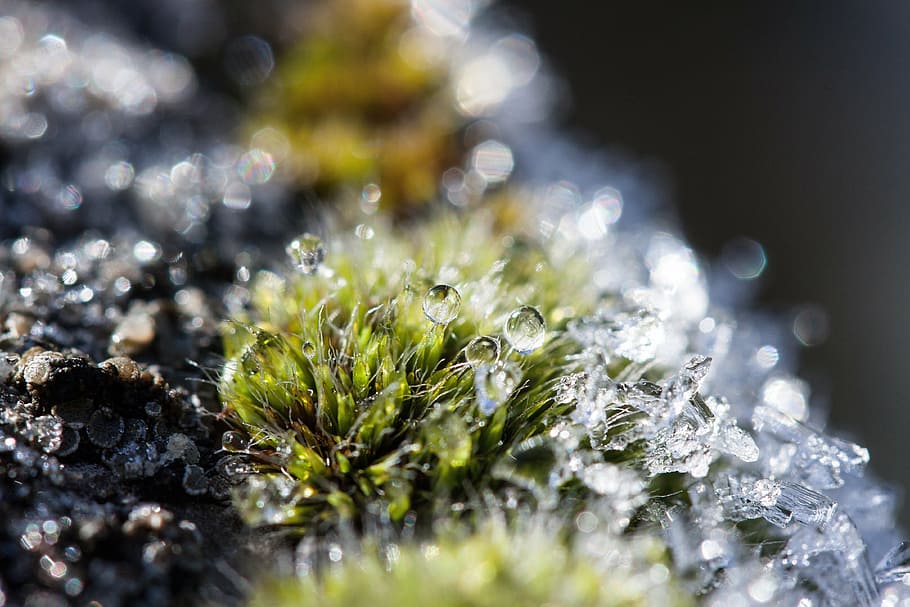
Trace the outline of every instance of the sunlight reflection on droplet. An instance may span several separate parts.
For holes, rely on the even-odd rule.
[[[619,191],[613,188],[607,187],[598,191],[594,196],[591,202],[583,207],[578,218],[578,230],[586,239],[593,240],[603,237],[608,232],[608,227],[618,221],[622,212],[622,197]]]
[[[741,237],[733,240],[724,246],[721,257],[724,264],[733,275],[742,280],[750,280],[758,278],[766,268],[767,260],[764,249],[760,243],[748,238]]]
[[[411,0],[411,14],[419,25],[436,35],[442,37],[463,38],[467,33],[473,11],[473,0]]]
[[[274,69],[275,64],[271,46],[264,39],[254,36],[248,35],[238,38],[231,42],[225,52],[224,66],[226,70],[233,80],[242,86],[251,86],[261,83],[267,79]]]
[[[489,185],[506,181],[513,170],[514,164],[512,152],[509,147],[495,140],[488,140],[475,147],[472,157],[472,166]]]
[[[57,196],[57,204],[62,210],[71,211],[78,209],[83,204],[83,196],[81,191],[76,185],[70,184],[61,189]]]
[[[809,390],[808,384],[804,381],[788,375],[775,375],[765,382],[761,390],[761,398],[764,403],[782,412],[799,421],[805,421],[808,416]]]
[[[243,154],[237,162],[237,174],[242,178],[244,182],[250,185],[261,184],[268,182],[271,178],[275,169],[275,163],[273,157],[268,153],[258,148],[254,148]]]
[[[134,170],[131,163],[124,161],[119,161],[109,166],[105,173],[104,180],[108,188],[115,191],[121,191],[127,189],[132,183],[134,176]]]
[[[380,186],[374,183],[367,183],[362,190],[360,200],[360,207],[362,212],[369,215],[375,213],[378,209],[382,193]]]
[[[284,133],[274,128],[269,127],[265,127],[256,132],[251,138],[250,142],[252,149],[259,149],[269,154],[275,162],[280,162],[285,159],[290,151],[290,143]]]
[[[825,342],[828,336],[829,330],[829,321],[828,316],[825,310],[819,306],[815,305],[806,305],[800,309],[796,314],[793,322],[793,333],[800,343],[806,346],[815,346]]]
[[[223,205],[228,208],[234,210],[246,210],[251,204],[252,198],[250,188],[245,184],[241,182],[234,182],[226,186],[222,200]]]
[[[758,366],[763,369],[769,369],[775,366],[779,359],[779,354],[778,349],[771,345],[765,345],[758,349],[755,355],[755,361]]]
[[[533,40],[521,34],[513,33],[502,38],[493,45],[492,51],[510,66],[511,87],[523,86],[529,83],[535,76],[540,66],[540,57]]]
[[[665,234],[658,234],[653,239],[647,255],[647,262],[651,269],[651,280],[658,286],[670,289],[678,289],[690,286],[698,282],[700,274],[699,266],[691,250],[683,246],[674,238]]]
[[[512,77],[508,63],[498,56],[488,54],[472,61],[462,67],[456,78],[456,98],[460,111],[470,116],[479,116],[487,114],[505,99],[512,86]]]

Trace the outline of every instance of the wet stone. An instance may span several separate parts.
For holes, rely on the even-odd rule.
[[[140,419],[132,418],[125,421],[124,440],[137,442],[145,441],[148,433],[148,428],[146,423]]]
[[[54,454],[60,457],[68,456],[76,452],[80,444],[80,435],[77,430],[70,426],[63,426],[60,438],[60,443]]]
[[[15,371],[15,367],[19,357],[15,354],[4,352],[0,352],[0,383],[6,383],[11,379]]]
[[[187,465],[184,471],[182,483],[185,491],[190,495],[200,495],[205,493],[207,489],[207,484],[204,469],[197,465]]]
[[[22,371],[22,376],[25,381],[30,387],[37,386],[42,386],[48,382],[51,378],[54,367],[59,365],[66,357],[58,352],[42,352],[29,357],[24,364]]]
[[[130,358],[126,357],[114,357],[104,361],[98,365],[100,368],[115,375],[120,381],[127,382],[136,382],[140,380],[141,376],[141,371],[137,363]]]
[[[77,430],[82,429],[88,422],[95,409],[93,401],[89,399],[78,399],[53,406],[52,413],[59,417],[69,426]]]
[[[103,409],[99,409],[92,414],[86,426],[85,430],[89,439],[94,445],[104,448],[110,448],[116,445],[123,434],[124,428],[124,422],[121,417],[108,410]]]

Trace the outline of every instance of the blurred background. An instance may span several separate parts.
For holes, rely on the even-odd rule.
[[[828,311],[829,331],[825,343],[804,350],[800,373],[811,380],[814,395],[829,400],[833,433],[854,438],[871,450],[872,469],[904,490],[903,525],[910,525],[906,496],[910,483],[910,373],[910,12],[910,3],[880,0],[819,2],[793,0],[749,3],[654,1],[600,3],[524,0],[514,6],[527,16],[540,48],[571,88],[572,104],[564,110],[563,123],[592,145],[662,162],[686,236],[701,254],[715,259],[734,238],[744,236],[764,244],[769,264],[758,283],[758,305],[790,315],[799,304],[818,303]]]

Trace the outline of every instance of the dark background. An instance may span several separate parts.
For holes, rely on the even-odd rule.
[[[819,302],[830,314],[830,336],[825,344],[804,350],[802,372],[813,379],[813,388],[830,395],[832,428],[870,448],[873,469],[887,479],[910,490],[910,267],[910,11],[910,2],[872,1],[677,2],[673,0],[624,2],[526,0],[514,5],[528,16],[539,47],[571,89],[572,101],[564,122],[596,144],[618,147],[638,157],[663,161],[670,178],[672,195],[687,238],[701,254],[713,258],[732,237],[747,236],[764,244],[770,262],[759,289],[759,306],[782,310],[806,302]],[[910,524],[910,508],[903,506],[903,523]]]

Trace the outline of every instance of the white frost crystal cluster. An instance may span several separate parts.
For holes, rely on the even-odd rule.
[[[557,402],[572,404],[571,427],[560,428],[561,444],[569,454],[562,466],[626,515],[643,504],[669,545],[677,572],[690,580],[693,592],[711,605],[896,605],[910,600],[910,589],[903,582],[910,567],[910,553],[894,531],[893,502],[882,488],[863,498],[874,482],[862,477],[870,454],[864,447],[828,435],[809,424],[808,387],[775,364],[741,369],[739,376],[730,372],[741,360],[758,355],[749,318],[721,324],[717,318],[734,318],[732,311],[706,306],[701,315],[692,315],[688,301],[709,301],[708,293],[677,299],[663,297],[674,276],[688,289],[703,288],[702,269],[692,256],[681,263],[679,249],[666,251],[671,260],[652,257],[653,246],[643,257],[652,270],[641,285],[629,276],[623,302],[571,323],[567,334],[584,347],[585,370],[561,378],[556,393]],[[654,494],[655,480],[669,472],[677,475],[677,497]],[[589,449],[639,472],[623,482],[613,464],[597,463]],[[629,502],[629,492],[651,485],[650,500]],[[593,263],[610,263],[611,249],[600,249]],[[568,472],[553,475],[551,483],[562,486]],[[621,233],[612,239],[615,247],[624,246]],[[713,374],[714,366],[725,368],[723,373]],[[675,267],[674,273],[653,268]]]

